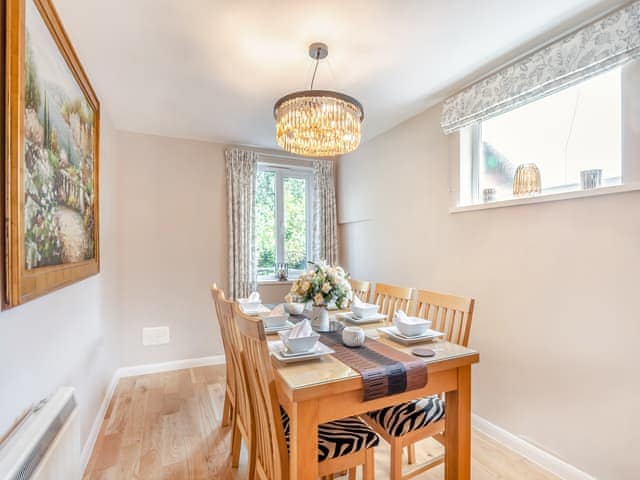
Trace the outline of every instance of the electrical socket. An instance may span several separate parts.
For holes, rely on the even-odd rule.
[[[164,326],[160,327],[150,327],[142,329],[142,342],[143,346],[157,345],[168,344],[170,341],[170,331],[168,326]]]

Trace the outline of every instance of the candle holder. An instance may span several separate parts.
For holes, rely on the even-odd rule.
[[[529,163],[527,164],[523,164],[518,166],[515,173],[513,187],[513,195],[518,196],[536,194],[541,192],[541,177],[539,169],[537,165],[533,163]]]

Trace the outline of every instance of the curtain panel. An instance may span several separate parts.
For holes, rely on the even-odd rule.
[[[255,201],[258,153],[251,151],[233,148],[225,150],[228,205],[228,256],[229,298],[235,299],[246,297],[257,288],[257,274],[255,258]]]
[[[313,181],[314,185],[313,194],[312,236],[313,240],[313,260],[324,260],[332,266],[338,263],[337,211],[335,189],[335,162],[331,160],[314,160],[313,165]]]
[[[506,112],[575,84],[626,62],[640,55],[640,1],[636,1],[607,15],[492,74],[445,100],[442,114],[441,125],[445,133],[451,133],[471,124]]]

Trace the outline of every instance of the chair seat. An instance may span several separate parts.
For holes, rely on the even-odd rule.
[[[443,400],[437,396],[431,396],[396,405],[378,410],[370,412],[367,415],[377,423],[388,433],[393,436],[398,437],[419,429],[437,421],[443,418],[445,414],[445,404]]]
[[[366,423],[359,419],[354,417],[346,418],[318,425],[318,462],[354,453],[360,450],[377,446],[379,443],[379,437]],[[290,437],[289,417],[281,406],[281,414],[287,449],[289,449]]]

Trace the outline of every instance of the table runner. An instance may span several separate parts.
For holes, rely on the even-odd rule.
[[[343,344],[340,333],[320,333],[322,342],[335,351],[334,356],[339,360],[360,373],[364,384],[364,401],[372,400],[378,398],[421,388],[427,384],[427,369],[423,360],[415,358],[390,346],[367,337],[364,346],[353,348],[347,347]]]

